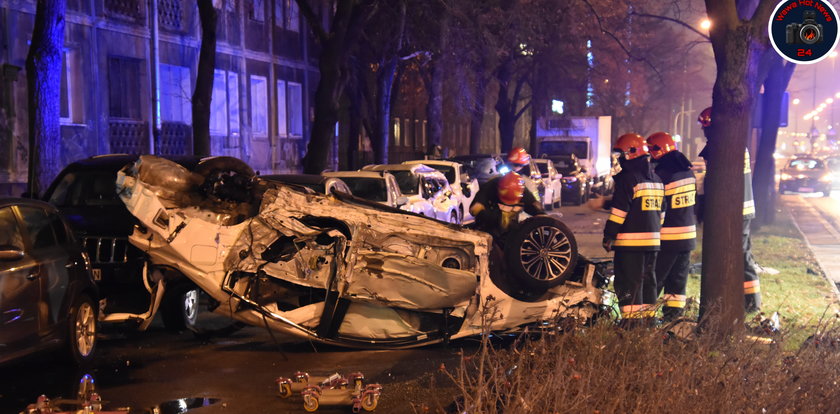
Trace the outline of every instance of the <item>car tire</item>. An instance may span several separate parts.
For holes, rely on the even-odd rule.
[[[504,255],[507,272],[515,283],[531,290],[542,291],[561,284],[573,273],[578,257],[578,247],[573,233],[564,223],[553,217],[543,215],[530,218],[522,222],[516,230],[506,238]]]
[[[82,365],[90,363],[93,359],[94,353],[96,347],[97,321],[96,309],[92,300],[88,295],[81,294],[74,302],[70,309],[67,324],[67,336],[68,350],[73,361],[77,364]]]
[[[163,300],[160,306],[160,312],[165,328],[170,331],[177,332],[182,331],[187,329],[194,330],[196,325],[198,315],[200,290],[195,285],[190,282],[180,282],[167,286]]]

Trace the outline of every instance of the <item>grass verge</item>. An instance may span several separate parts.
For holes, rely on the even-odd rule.
[[[787,350],[797,349],[817,328],[821,324],[831,323],[829,319],[835,319],[840,312],[840,306],[830,283],[823,274],[813,255],[793,223],[790,214],[785,210],[776,215],[775,224],[763,227],[752,235],[753,255],[761,267],[778,270],[779,274],[759,273],[762,293],[762,316],[767,316],[775,312],[779,313],[785,338],[784,345]],[[689,314],[695,316],[700,295],[700,274],[690,274],[686,293],[690,303]],[[701,262],[702,252],[699,247],[692,253],[692,263]]]

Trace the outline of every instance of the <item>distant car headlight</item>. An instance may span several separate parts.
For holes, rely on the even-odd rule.
[[[573,176],[568,176],[570,177],[565,177],[561,179],[565,182],[573,183],[571,182],[577,182],[578,180],[578,178]]]
[[[822,182],[829,182],[833,181],[833,174],[829,172],[829,173],[824,174],[819,180]]]
[[[781,180],[791,180],[793,178],[790,174],[786,173],[782,173],[780,177]]]

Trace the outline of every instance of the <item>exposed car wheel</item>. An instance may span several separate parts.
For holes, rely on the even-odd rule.
[[[378,397],[372,393],[369,393],[363,397],[361,401],[361,406],[364,411],[370,412],[375,410],[378,404]]]
[[[167,330],[174,331],[181,331],[187,329],[194,329],[197,321],[199,302],[199,289],[191,283],[185,282],[180,282],[167,287],[160,309],[163,322]]]
[[[93,301],[87,295],[80,295],[70,309],[68,321],[68,334],[67,338],[69,350],[74,361],[79,364],[89,363],[93,359],[93,355],[96,345],[97,319]]]
[[[319,400],[317,396],[311,395],[304,396],[304,400],[303,404],[305,411],[309,412],[313,412],[318,410],[319,406]]]
[[[523,286],[531,289],[544,290],[560,284],[573,272],[578,256],[578,247],[572,231],[560,221],[552,217],[546,216],[537,216],[528,219],[521,223],[519,228],[506,239],[505,246],[505,260],[509,274],[517,282]]]

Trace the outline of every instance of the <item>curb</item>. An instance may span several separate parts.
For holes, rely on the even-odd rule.
[[[792,222],[796,228],[810,252],[819,266],[823,277],[829,284],[831,286],[836,300],[840,302],[840,289],[834,281],[829,279],[827,272],[825,270],[826,266],[819,259],[807,237],[800,227],[795,216],[791,213],[790,209],[786,209],[787,213],[790,217]],[[823,215],[818,210],[818,214]]]

